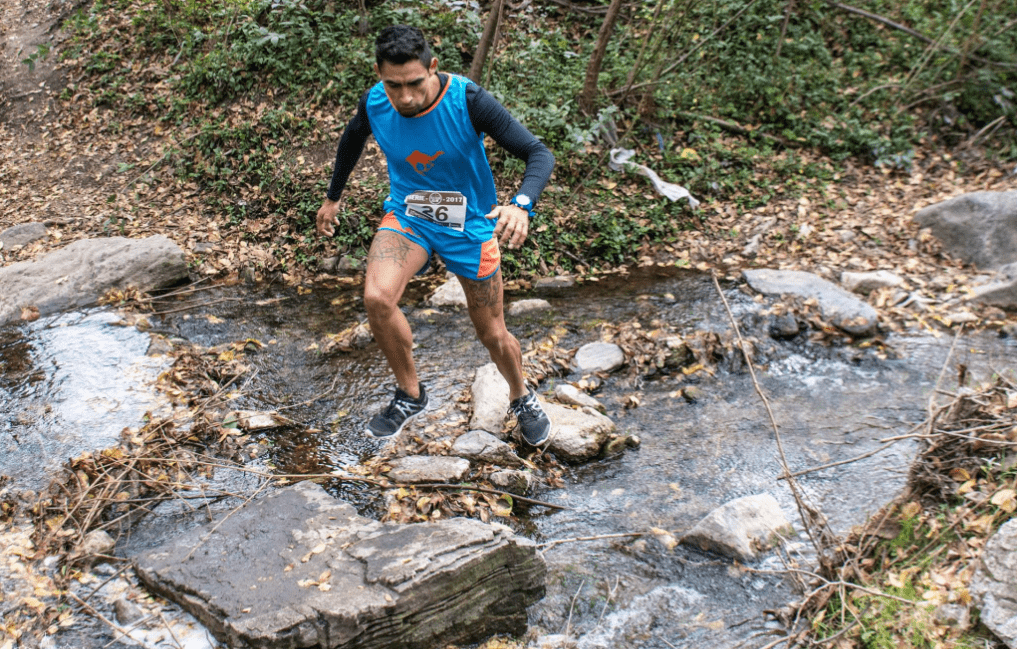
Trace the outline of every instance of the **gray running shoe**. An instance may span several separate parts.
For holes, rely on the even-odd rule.
[[[420,396],[416,400],[401,389],[397,387],[395,395],[391,402],[384,410],[373,417],[367,425],[367,433],[376,438],[389,438],[398,434],[407,423],[426,410],[428,404],[428,400],[423,383],[419,384]]]
[[[532,388],[528,393],[510,403],[509,410],[516,418],[524,440],[530,445],[539,446],[548,440],[551,424]]]

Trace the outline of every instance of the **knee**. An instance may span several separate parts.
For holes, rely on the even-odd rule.
[[[488,350],[500,350],[515,343],[515,339],[509,331],[505,327],[489,326],[483,327],[476,327],[477,337]]]
[[[364,305],[367,312],[370,317],[375,317],[384,316],[390,313],[397,308],[398,300],[398,295],[385,290],[381,287],[369,285],[365,286],[364,297]]]

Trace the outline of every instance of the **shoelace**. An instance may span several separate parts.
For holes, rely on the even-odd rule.
[[[518,419],[524,416],[533,417],[538,417],[538,405],[532,393],[531,393],[526,397],[513,408],[513,413]]]
[[[393,415],[398,414],[404,419],[411,415],[416,405],[410,402],[396,399],[388,407],[385,412],[385,417],[389,419],[394,419]]]

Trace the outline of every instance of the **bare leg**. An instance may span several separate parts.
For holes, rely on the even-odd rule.
[[[458,275],[467,297],[469,314],[476,330],[479,339],[487,349],[492,360],[508,383],[510,388],[510,401],[527,394],[528,390],[525,384],[521,356],[521,349],[518,340],[508,331],[504,321],[502,276],[500,268],[493,276],[485,280],[472,280]]]
[[[372,332],[384,354],[400,388],[414,398],[419,398],[419,382],[412,354],[412,333],[406,317],[398,307],[398,303],[409,281],[427,261],[427,253],[423,248],[395,232],[382,230],[375,235],[368,257],[365,282],[364,302]]]

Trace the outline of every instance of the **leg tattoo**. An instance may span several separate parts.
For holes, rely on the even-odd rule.
[[[385,233],[379,233],[375,238],[370,249],[368,256],[368,262],[394,261],[400,267],[405,266],[408,255],[412,249],[410,243],[404,238],[398,235],[393,234],[383,235]]]
[[[492,277],[485,280],[476,281],[472,280],[467,280],[463,282],[469,305],[472,308],[489,308],[497,306],[502,301],[502,288],[501,273],[499,272]]]

